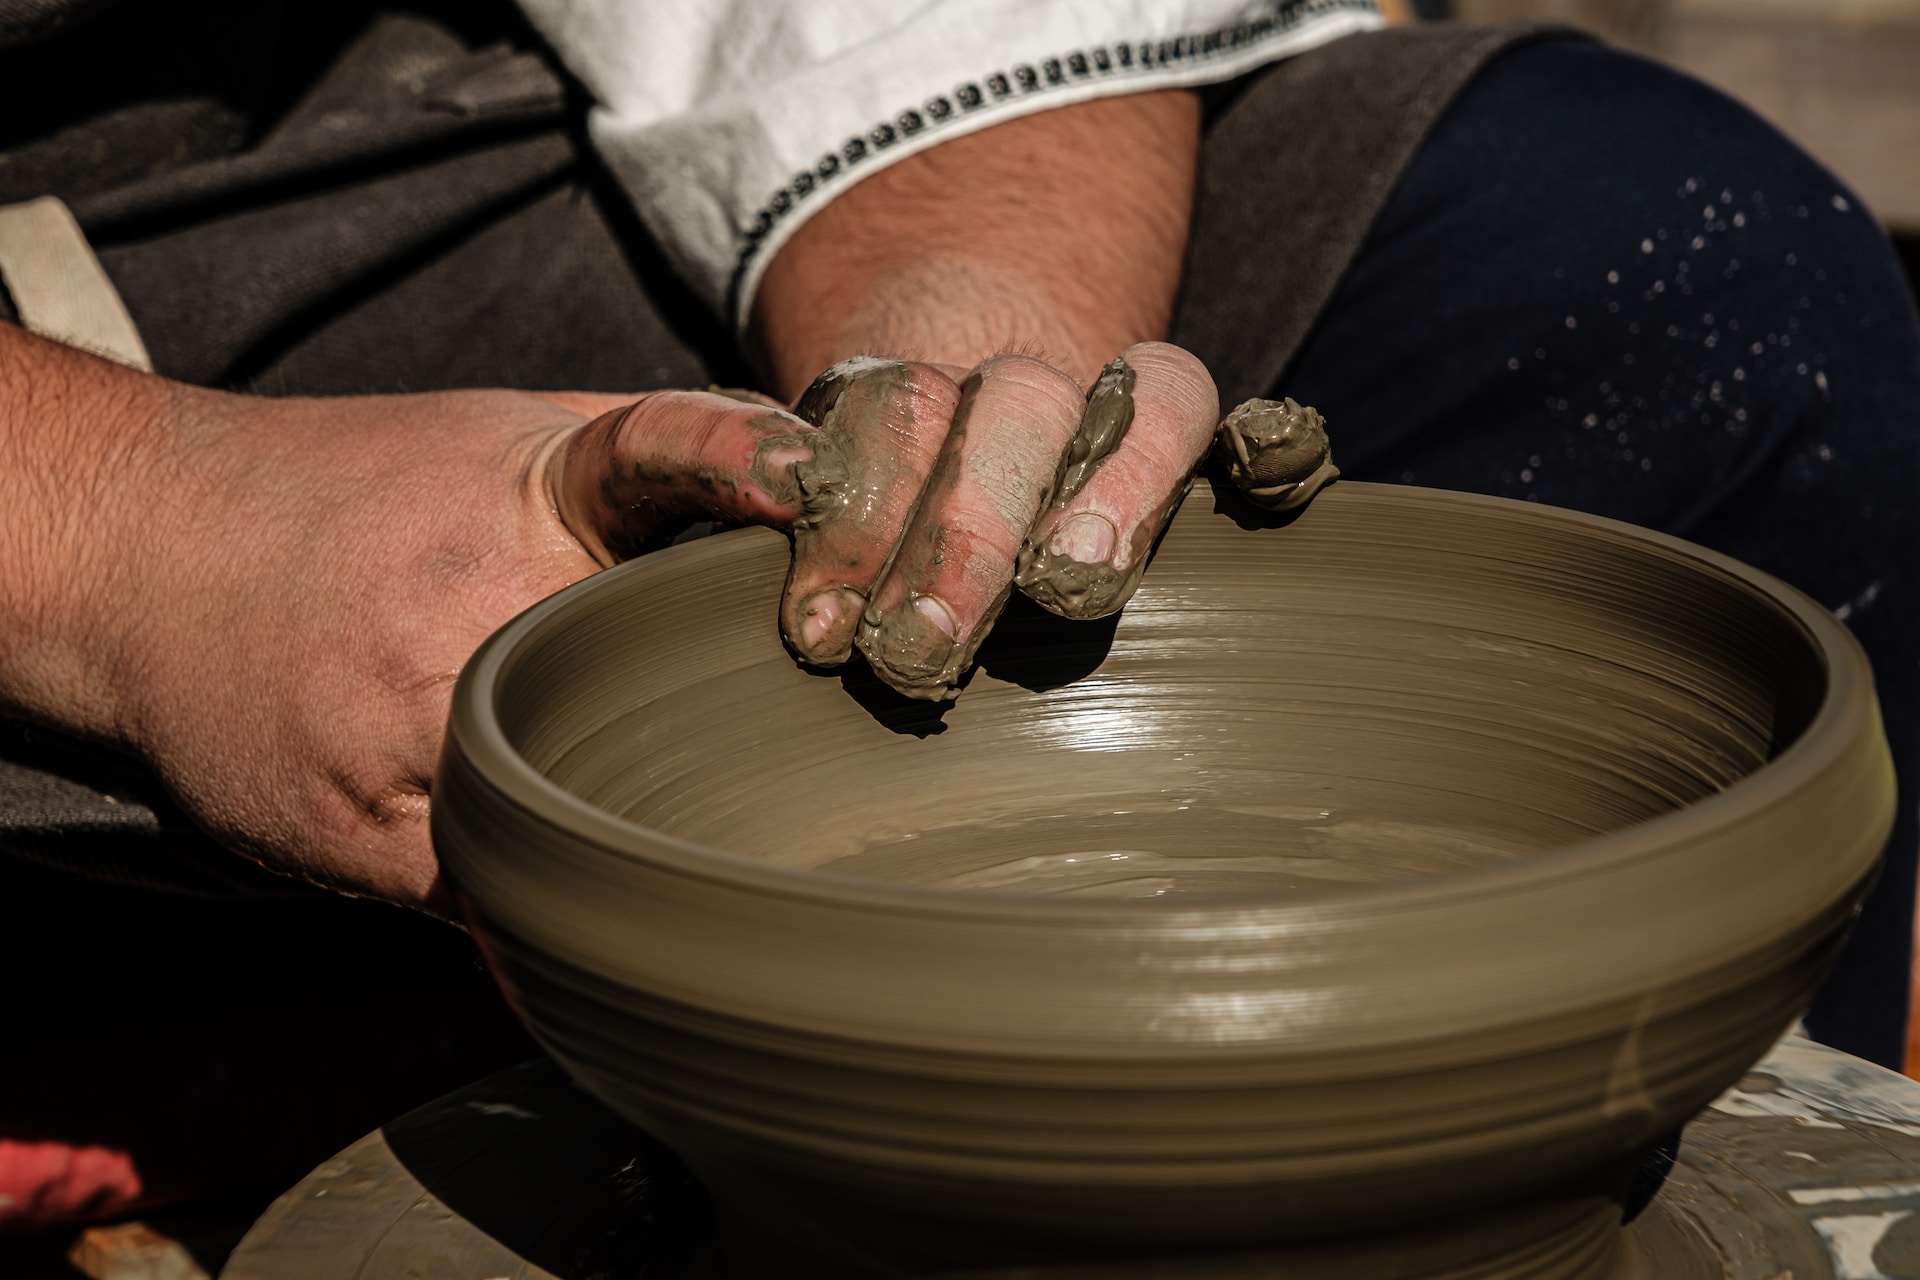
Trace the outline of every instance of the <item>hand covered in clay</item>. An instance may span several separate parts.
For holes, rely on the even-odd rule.
[[[773,257],[754,299],[753,333],[777,389],[828,439],[834,465],[818,469],[823,500],[797,526],[794,568],[781,614],[789,644],[808,662],[838,664],[857,646],[884,680],[915,697],[949,698],[1014,585],[1067,617],[1096,617],[1118,610],[1135,588],[1147,555],[1207,447],[1219,416],[1214,386],[1198,359],[1165,342],[1189,226],[1199,134],[1198,98],[1182,90],[1095,101],[1043,112],[950,140],[874,173],[813,214]]]
[[[1062,616],[1093,619],[1119,610],[1136,588],[1150,550],[1183,493],[1214,432],[1219,410],[1212,380],[1196,358],[1166,343],[1146,342],[1128,348],[1083,388],[1067,373],[1037,358],[1013,354],[994,355],[955,379],[934,365],[863,357],[840,362],[816,380],[798,400],[797,413],[819,429],[811,459],[794,465],[806,510],[794,526],[795,554],[780,617],[789,643],[804,660],[825,666],[845,662],[856,645],[883,680],[913,697],[950,698],[1014,585]]]

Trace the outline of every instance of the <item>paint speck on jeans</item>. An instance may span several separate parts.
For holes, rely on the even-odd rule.
[[[1837,193],[1832,198],[1832,205],[1837,211],[1846,212],[1850,210],[1850,203],[1841,195]]]
[[[1510,357],[1507,362],[1507,367],[1511,370],[1518,370],[1520,366],[1520,360],[1516,357]]]
[[[1815,385],[1823,392],[1829,391],[1829,383],[1825,373],[1822,371],[1815,373],[1814,378]]]
[[[1620,279],[1619,274],[1617,270],[1610,270],[1607,274],[1607,280],[1609,284],[1618,284]]]
[[[1736,213],[1732,220],[1732,225],[1736,228],[1741,228],[1745,226],[1746,220],[1744,213]]]
[[[1575,329],[1580,326],[1580,322],[1571,316],[1567,316],[1567,328],[1571,329]]]
[[[1643,239],[1640,246],[1643,254],[1651,254],[1654,250],[1654,243],[1652,239]]]
[[[1857,597],[1850,601],[1844,602],[1833,610],[1833,617],[1844,622],[1848,620],[1855,614],[1873,605],[1881,595],[1882,583],[1877,580],[1868,585]]]

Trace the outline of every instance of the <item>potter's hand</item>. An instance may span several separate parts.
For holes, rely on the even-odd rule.
[[[0,324],[0,708],[141,755],[211,835],[267,864],[338,888],[444,910],[425,818],[454,676],[486,635],[538,600],[695,518],[788,525],[801,513],[793,466],[809,457],[802,424],[779,409],[703,393],[659,393],[590,421],[618,398],[483,392],[312,400],[267,400],[188,387],[134,372]]]
[[[781,620],[792,646],[812,662],[843,662],[856,642],[885,680],[918,697],[949,697],[1014,582],[1067,616],[1098,617],[1125,604],[1147,553],[1206,448],[1219,413],[1212,381],[1192,355],[1164,343],[1190,216],[1199,133],[1198,99],[1173,90],[1059,108],[962,137],[901,161],[854,186],[804,224],[773,258],[754,301],[753,333],[781,394],[792,396],[830,364],[796,408],[821,424],[844,463],[846,502],[827,501],[802,527]],[[841,361],[877,351],[909,358],[898,362]]]
[[[955,381],[933,366],[860,357],[833,367],[802,395],[797,411],[821,427],[820,462],[801,463],[820,499],[795,527],[795,555],[782,608],[782,626],[796,652],[812,663],[845,662],[856,642],[876,672],[900,691],[919,697],[950,697],[1014,585],[1065,617],[1092,618],[1115,612],[1131,596],[1151,548],[1212,436],[1218,412],[1212,381],[1195,357],[1163,342],[1137,343],[1101,371],[1086,394],[1070,375],[1039,359],[1013,354],[992,356]]]

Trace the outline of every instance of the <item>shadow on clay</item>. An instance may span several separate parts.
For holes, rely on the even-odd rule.
[[[1210,483],[1213,500],[1213,511],[1230,519],[1240,528],[1246,530],[1280,529],[1289,526],[1312,507],[1311,501],[1290,510],[1275,511],[1260,507],[1246,497],[1214,467],[1209,466],[1205,474]],[[1338,486],[1339,480],[1330,481],[1328,487]]]
[[[1057,689],[1091,674],[1105,661],[1111,649],[1120,614],[1090,621],[1070,620],[1051,613],[1023,595],[1015,594],[977,653],[976,667],[1003,681],[1037,692]]]
[[[861,656],[838,668],[822,669],[802,666],[809,674],[838,678],[848,695],[880,724],[892,732],[923,738],[945,732],[944,716],[951,703],[912,698],[898,692],[880,680]]]

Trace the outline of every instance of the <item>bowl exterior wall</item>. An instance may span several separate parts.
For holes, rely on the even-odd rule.
[[[1680,811],[1570,848],[1468,872],[1255,902],[1114,903],[919,890],[812,875],[701,849],[601,812],[533,774],[501,731],[493,698],[519,654],[665,572],[644,562],[580,584],[499,633],[463,673],[433,804],[434,843],[513,1006],[560,1062],[606,1102],[674,1144],[735,1208],[789,1237],[768,1204],[806,1205],[808,1221],[842,1214],[877,1241],[885,1219],[953,1222],[954,1237],[1174,1249],[1293,1240],[1415,1224],[1458,1208],[1606,1199],[1642,1154],[1735,1080],[1806,1005],[1866,888],[1891,820],[1892,774],[1863,658],[1837,625],[1792,591],[1701,551],[1702,572],[1753,581],[1807,637],[1804,662],[1824,667],[1825,697],[1799,741],[1755,777]],[[778,586],[782,544],[763,537],[703,551],[760,589]],[[1362,524],[1407,499],[1353,486],[1324,493],[1313,510]],[[1491,500],[1437,497],[1457,521],[1531,519]],[[1672,558],[1693,554],[1678,543],[1608,525]]]

